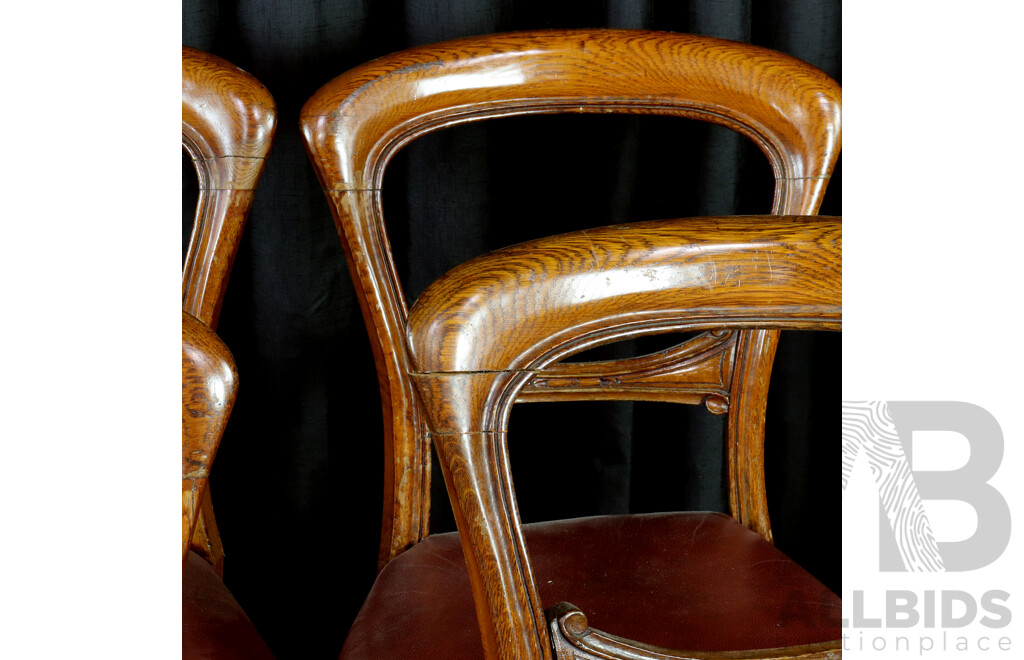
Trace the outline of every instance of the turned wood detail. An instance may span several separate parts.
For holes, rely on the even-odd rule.
[[[182,557],[184,563],[200,516],[202,500],[207,488],[209,472],[236,397],[237,387],[237,374],[232,356],[224,344],[209,327],[185,312],[182,312]]]
[[[755,142],[768,158],[776,178],[772,214],[811,215],[816,212],[841,147],[840,87],[821,71],[785,54],[746,44],[693,35],[621,30],[562,30],[503,34],[469,38],[406,50],[362,64],[325,85],[304,105],[300,121],[306,146],[332,209],[370,336],[382,396],[388,447],[379,568],[428,533],[430,455],[428,430],[410,378],[410,361],[405,339],[409,310],[392,260],[382,211],[380,190],[386,165],[398,150],[421,135],[454,125],[496,117],[561,113],[617,113],[666,115],[707,121],[734,129]],[[716,367],[710,355],[705,363],[681,349],[677,364],[644,378],[626,376],[627,369],[652,370],[650,360],[540,375],[519,394],[523,401],[599,398],[645,399],[700,403],[716,414],[732,413],[730,386],[737,349],[722,350],[717,367],[724,375],[714,387],[701,388]],[[777,330],[768,329],[762,341],[777,342]],[[748,416],[739,416],[736,424],[748,423]],[[740,512],[739,519],[758,518]],[[743,329],[732,342],[742,342]]]
[[[276,108],[270,93],[256,78],[219,57],[182,46],[182,146],[190,155],[198,176],[199,196],[193,228],[182,269],[182,309],[212,328],[216,327],[230,272],[253,198],[276,127]],[[212,563],[218,571],[222,571],[223,551],[207,489],[196,526],[193,548]]]

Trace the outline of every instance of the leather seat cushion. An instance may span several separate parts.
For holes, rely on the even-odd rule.
[[[186,560],[182,582],[182,660],[214,659],[223,660],[250,660],[274,659],[273,655],[258,633],[250,620],[209,563],[191,551]]]
[[[841,599],[768,542],[727,515],[716,513],[675,513],[594,517],[524,525],[524,534],[544,608],[564,600],[582,609],[595,629],[649,644],[681,650],[735,650],[777,647],[837,640],[841,635]],[[483,658],[468,577],[457,533],[432,535],[392,561],[379,576],[347,636],[341,658]]]

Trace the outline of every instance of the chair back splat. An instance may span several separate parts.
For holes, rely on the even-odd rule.
[[[763,425],[768,382],[780,328],[837,329],[840,321],[841,228],[838,219],[807,219],[817,211],[841,147],[839,86],[824,73],[787,55],[754,46],[694,35],[617,30],[567,30],[490,35],[411,49],[366,63],[324,85],[304,106],[300,119],[306,146],[332,208],[371,338],[383,402],[387,447],[380,569],[428,536],[430,441],[436,444],[457,521],[485,655],[490,658],[550,658],[553,647],[567,657],[717,657],[714,649],[676,652],[667,649],[719,643],[676,634],[688,626],[678,622],[642,641],[669,648],[656,649],[592,630],[579,610],[558,605],[545,613],[534,572],[546,561],[526,551],[531,532],[519,523],[504,437],[509,408],[513,402],[600,399],[669,401],[703,405],[714,414],[726,414],[730,512],[767,554],[773,552],[763,476]],[[554,113],[656,114],[701,120],[731,128],[755,142],[771,163],[775,185],[772,216],[651,222],[578,232],[509,248],[459,266],[426,289],[410,312],[392,257],[382,214],[381,183],[389,159],[411,140],[444,127],[491,118]],[[559,361],[588,347],[621,339],[682,329],[708,331],[659,354],[608,362],[568,363]],[[819,630],[805,642],[751,635],[721,649],[732,653],[758,643],[785,648],[726,657],[828,657],[839,645]],[[542,547],[542,529],[531,547]],[[384,570],[377,584],[393,578]]]

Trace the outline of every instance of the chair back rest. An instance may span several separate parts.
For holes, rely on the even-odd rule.
[[[216,328],[230,272],[253,198],[276,127],[276,109],[270,93],[256,78],[221,58],[182,46],[182,146],[190,155],[198,175],[199,196],[189,244],[184,258],[182,274],[182,309],[212,328]],[[196,528],[195,549],[212,563],[219,572],[222,568],[223,552],[210,498],[206,495]]]
[[[642,222],[583,231],[532,241],[487,254],[453,268],[427,288],[410,311],[408,336],[415,380],[444,471],[471,580],[484,647],[488,657],[549,657],[545,618],[516,506],[506,434],[510,409],[523,387],[550,363],[597,344],[654,333],[700,330],[722,333],[705,355],[695,355],[690,364],[696,394],[709,391],[707,372],[691,368],[703,361],[715,366],[728,385],[722,406],[738,405],[745,389],[764,390],[768,382],[749,382],[742,351],[762,350],[757,342],[764,329],[839,329],[841,325],[841,220],[834,217],[751,216]],[[730,466],[730,476],[741,482],[764,472],[754,457],[730,451],[730,459],[749,463]],[[721,332],[744,327],[753,344],[744,343],[744,334]],[[600,384],[592,381],[581,388],[600,394]]]
[[[380,189],[385,167],[397,150],[418,136],[450,126],[494,117],[560,113],[616,113],[668,115],[703,120],[731,128],[753,140],[767,156],[775,175],[773,214],[815,214],[841,147],[840,87],[820,70],[784,54],[751,45],[692,35],[622,30],[561,30],[503,34],[469,38],[402,51],[364,64],[327,83],[304,105],[300,121],[307,149],[330,203],[371,338],[383,401],[388,446],[380,566],[428,533],[430,455],[427,430],[409,374],[413,371],[406,340],[408,309],[387,240]],[[739,519],[770,538],[762,479],[748,488],[736,480],[730,491],[730,503]],[[766,329],[728,336],[746,346],[737,359],[749,364],[751,377],[769,370],[777,339],[776,330]],[[750,405],[730,432],[738,444],[745,437],[760,438],[764,391],[750,395]],[[521,397],[545,400],[580,398],[591,393],[572,387],[549,387],[538,382],[521,391]],[[737,414],[738,398],[731,409],[724,404],[728,392],[723,381],[714,397],[693,399],[693,393],[666,392],[657,400],[705,401],[713,412]],[[603,398],[635,398],[642,388],[621,386],[621,380],[604,390]],[[667,358],[677,366],[691,359],[700,347],[690,341]],[[651,367],[650,359],[619,364],[626,371]],[[579,382],[579,366],[561,381]],[[558,383],[561,373],[556,365],[549,381]]]
[[[182,550],[183,562],[187,556],[199,513],[199,506],[206,488],[209,472],[236,397],[237,375],[233,358],[225,345],[210,328],[186,312],[182,312]]]
[[[183,265],[182,284],[182,308],[211,327],[215,327],[230,271],[248,212],[252,203],[254,189],[263,170],[265,158],[271,145],[276,125],[276,111],[273,99],[267,89],[251,75],[220,58],[188,47],[182,47],[182,145],[189,153],[197,170],[200,194],[190,242]]]
[[[519,377],[524,384],[551,363],[595,345],[643,335],[685,331],[759,327],[830,330],[841,328],[841,219],[827,216],[729,216],[640,222],[597,228],[529,241],[480,256],[443,274],[418,298],[410,314],[408,336],[414,376],[420,379],[438,374],[497,373]],[[470,426],[463,429],[484,432],[504,429],[499,426]],[[446,401],[445,406],[460,405],[464,402]]]

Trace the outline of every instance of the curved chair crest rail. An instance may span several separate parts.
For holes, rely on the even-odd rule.
[[[428,535],[430,444],[437,446],[458,526],[483,647],[466,653],[494,658],[584,657],[830,657],[838,648],[829,636],[761,656],[745,651],[683,653],[619,640],[579,624],[587,618],[571,607],[550,609],[552,640],[538,589],[526,540],[541,548],[547,530],[524,531],[518,519],[504,444],[504,418],[512,402],[593,399],[653,400],[703,404],[711,413],[728,415],[726,445],[731,513],[752,544],[773,553],[763,477],[763,429],[767,387],[780,327],[837,328],[839,320],[839,221],[787,217],[815,215],[841,148],[841,90],[821,71],[790,56],[759,47],[701,36],[628,30],[556,30],[471,37],[402,51],[361,65],[327,83],[303,107],[300,120],[306,147],[331,206],[370,336],[383,401],[386,442],[385,493],[378,580],[346,643],[347,658],[383,653],[373,621],[389,608],[388,589],[409,587],[397,579],[426,554],[449,557],[454,541]],[[397,150],[422,135],[458,124],[508,116],[558,113],[655,114],[702,120],[731,128],[755,142],[770,162],[775,179],[773,216],[651,223],[583,232],[512,248],[457,268],[427,289],[410,312],[391,256],[380,191],[386,166]],[[682,328],[708,329],[706,333],[658,354],[610,362],[566,363],[558,360],[587,346],[618,338]],[[621,294],[606,295],[601,278],[614,279]],[[438,631],[438,645],[453,648],[452,636]],[[484,335],[492,332],[508,345],[494,345]],[[568,305],[570,292],[590,303]],[[597,269],[598,279],[588,279],[584,267]],[[524,286],[508,298],[509,283]]]

